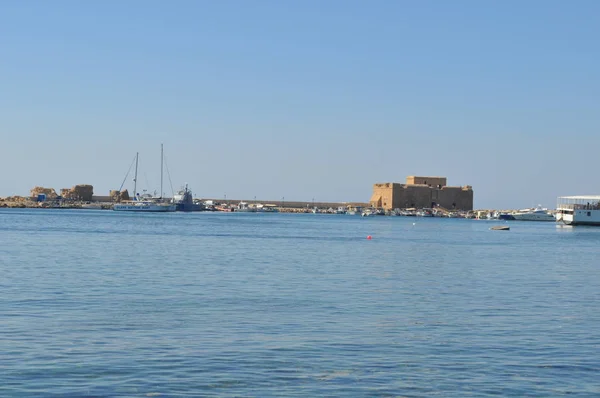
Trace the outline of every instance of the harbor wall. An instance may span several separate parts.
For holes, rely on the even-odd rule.
[[[292,208],[303,209],[307,208],[311,209],[315,207],[322,208],[353,207],[359,206],[360,207],[365,207],[369,205],[368,203],[360,202],[336,202],[306,201],[284,200],[286,201],[278,200],[267,200],[263,199],[251,200],[207,198],[202,198],[202,201],[212,201],[216,203],[231,205],[235,205],[242,201],[251,204],[271,204],[276,206],[279,208]]]

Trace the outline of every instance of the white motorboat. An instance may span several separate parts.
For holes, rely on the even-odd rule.
[[[253,206],[249,206],[247,202],[239,202],[237,208],[234,208],[234,212],[256,212],[256,208]]]
[[[540,206],[539,204],[536,208],[528,209],[524,209],[512,214],[512,215],[515,220],[526,221],[556,221],[556,217],[547,211],[549,210]]]
[[[256,204],[255,208],[256,210],[256,212],[267,213],[276,213],[280,210],[278,210],[276,205],[272,204]]]
[[[401,209],[403,210],[398,209],[394,212],[399,216],[404,216],[413,217],[417,216],[416,211],[415,209]]]
[[[490,220],[495,220],[499,219],[499,217],[500,213],[498,211],[488,212],[487,219]]]
[[[346,213],[348,215],[356,216],[357,215],[362,215],[362,207],[358,206],[354,207],[350,207]]]
[[[565,224],[574,226],[579,225],[600,226],[600,196],[592,195],[583,195],[581,196],[571,196],[559,197],[557,207],[556,220]]]
[[[369,208],[365,209],[364,209],[361,214],[362,217],[367,217],[374,216],[377,214],[375,209]]]

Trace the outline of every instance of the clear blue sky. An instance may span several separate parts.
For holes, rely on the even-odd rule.
[[[368,201],[374,182],[404,181],[406,175],[444,175],[451,185],[473,185],[476,207],[517,208],[539,204],[554,208],[557,195],[600,194],[598,151],[600,147],[600,30],[598,1],[372,1],[150,1],[146,0],[62,1],[4,1],[0,7],[0,195],[27,194],[32,186],[68,187],[80,183],[93,184],[97,195],[119,187],[136,151],[140,151],[140,184],[157,190],[161,141],[164,145],[171,176],[176,189],[187,181],[197,197],[212,197],[347,201]]]

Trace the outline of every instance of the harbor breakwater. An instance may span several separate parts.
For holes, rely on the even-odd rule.
[[[205,203],[213,203],[217,206],[229,207],[229,208],[237,206],[240,202],[244,202],[252,206],[263,204],[275,208],[281,212],[306,212],[307,209],[311,210],[315,208],[320,209],[358,207],[368,207],[369,203],[353,202],[326,202],[306,201],[264,200],[212,199],[209,198],[205,199],[198,199],[194,202]],[[0,208],[57,208],[80,209],[89,209],[93,208],[102,209],[111,209],[115,202],[106,199],[107,197],[94,198],[90,201],[62,200],[56,200],[38,201],[35,197],[14,196],[10,197],[0,198]]]
[[[205,211],[225,211],[234,212],[241,201],[252,207],[259,205],[267,206],[274,211],[282,213],[302,213],[339,214],[338,209],[352,210],[369,208],[369,203],[353,202],[325,202],[250,200],[229,200],[203,199],[195,201],[207,203],[214,203],[214,206],[209,206]],[[104,200],[82,201],[65,200],[57,201],[38,201],[34,198],[28,197],[14,196],[10,197],[0,198],[0,208],[59,209],[112,210],[114,202]],[[432,215],[438,217],[447,217],[481,219],[495,218],[494,214],[502,213],[509,214],[517,211],[509,209],[505,210],[481,209],[465,212],[452,212],[441,208],[435,210]],[[385,215],[407,215],[389,210]],[[410,213],[418,213],[414,208]]]

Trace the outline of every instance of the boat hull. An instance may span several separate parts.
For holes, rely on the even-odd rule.
[[[176,203],[176,211],[185,212],[200,211],[204,210],[204,206],[197,204],[192,203],[178,202],[180,203]]]
[[[557,221],[562,222],[567,225],[576,226],[600,226],[600,210],[580,210],[560,212],[560,209],[557,215]]]
[[[595,222],[581,221],[577,221],[573,222],[564,222],[565,225],[576,226],[600,226],[600,221]]]
[[[176,205],[169,205],[147,204],[118,204],[113,207],[114,211],[141,212],[176,212]]]
[[[515,220],[514,216],[510,214],[499,214],[498,219],[501,220]]]
[[[521,221],[539,221],[554,222],[556,221],[555,217],[550,214],[530,214],[524,213],[526,214],[513,214],[512,216],[514,220]]]

